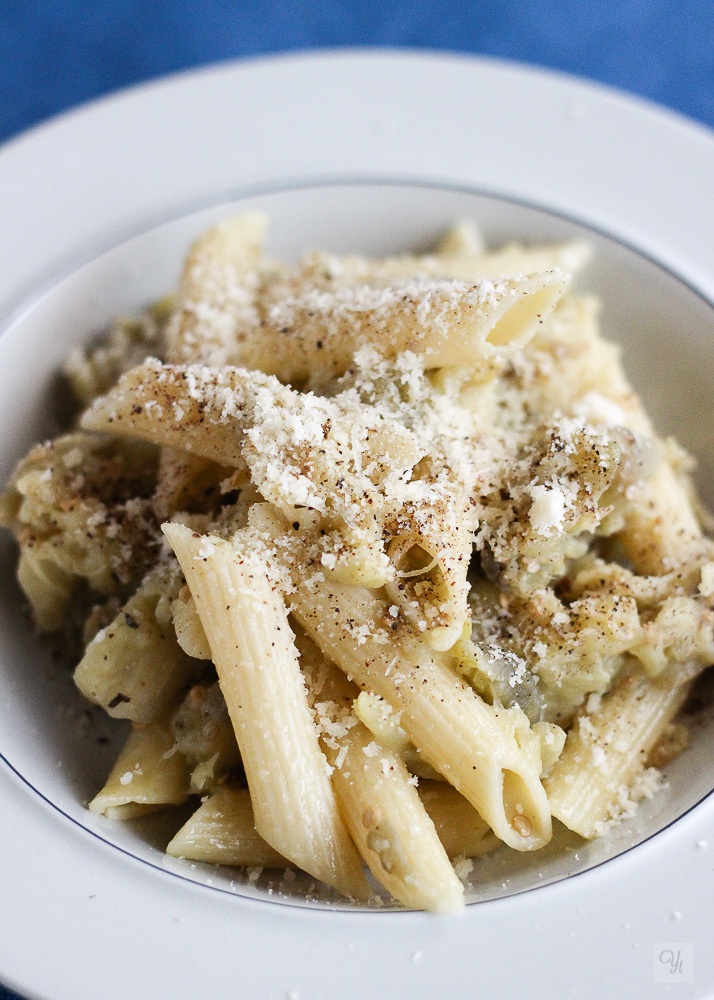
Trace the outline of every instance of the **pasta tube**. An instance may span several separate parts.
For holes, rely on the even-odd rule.
[[[404,762],[392,751],[380,747],[366,728],[360,724],[349,731],[341,745],[347,749],[340,766],[334,769],[332,780],[344,819],[361,854],[377,878],[399,902],[410,907],[438,912],[452,912],[463,907],[463,888],[455,874],[437,834],[433,821],[422,803]],[[336,761],[337,755],[328,751],[328,761]]]
[[[401,713],[402,725],[414,744],[422,749],[427,760],[472,803],[500,838],[517,850],[534,850],[548,841],[551,835],[550,810],[540,779],[540,761],[520,748],[515,729],[528,723],[518,710],[496,710],[487,705],[445,665],[431,656],[423,645],[410,638],[395,647],[389,644],[385,623],[389,621],[387,604],[358,589],[315,583],[311,589],[301,586],[291,600],[296,619],[326,654],[361,685],[375,691]],[[355,623],[351,629],[343,628],[344,621]]]
[[[633,780],[643,770],[647,757],[685,701],[692,684],[683,683],[670,687],[663,686],[637,672],[628,672],[618,680],[611,690],[588,711],[586,707],[568,733],[563,751],[545,783],[553,815],[581,836],[591,838],[603,833],[609,821],[626,810]]]
[[[309,639],[300,643],[302,663],[307,672],[309,689],[322,734],[322,744],[332,770],[332,782],[342,815],[354,841],[373,874],[399,902],[409,907],[440,912],[454,911],[463,907],[463,889],[453,869],[404,763],[397,754],[375,742],[373,735],[356,717],[350,707],[357,690],[338,669],[324,660]]]
[[[216,419],[208,424],[205,399],[192,389],[191,373],[179,366],[166,366],[154,359],[149,359],[142,365],[128,372],[109,393],[97,399],[81,418],[82,428],[135,437],[154,442],[232,467],[239,467],[243,464],[241,451],[242,427],[239,420],[220,422],[221,405],[217,405]],[[226,394],[241,394],[254,385],[255,377],[241,370],[228,368],[223,370],[201,370],[214,375],[213,389],[218,399],[222,390]]]
[[[184,525],[166,524],[163,529],[179,560],[205,631],[239,746],[255,812],[256,829],[272,847],[306,871],[349,896],[364,898],[368,893],[358,856],[339,815],[309,708],[285,606],[269,577],[265,560],[247,548],[241,550],[216,537],[199,537]]]
[[[394,577],[385,583],[386,593],[407,619],[422,631],[428,644],[437,651],[446,651],[461,639],[470,622],[467,574],[473,547],[473,534],[465,514],[459,524],[453,524],[448,517],[437,518],[433,513],[430,517],[422,517],[412,530],[398,533],[388,547],[388,554],[395,571]]]
[[[492,282],[486,281],[473,285],[455,282],[408,283],[388,290],[366,286],[344,288],[334,293],[314,292],[275,306],[261,324],[260,334],[247,343],[242,354],[243,363],[291,383],[308,378],[317,368],[324,379],[345,373],[359,347],[372,344],[385,357],[394,357],[408,350],[424,357],[427,368],[469,364],[475,374],[492,377],[512,352],[522,347],[533,336],[539,323],[555,306],[566,288],[570,277],[558,270]]]
[[[166,853],[172,856],[209,863],[233,866],[257,866],[277,868],[290,868],[293,864],[271,847],[256,831],[250,794],[248,790],[225,787],[218,790],[202,803],[167,846]]]
[[[172,734],[167,728],[157,722],[132,730],[103,788],[89,804],[90,811],[114,819],[131,819],[170,805],[179,805],[189,797],[189,776],[187,764],[181,753],[176,751]]]
[[[356,715],[372,734],[380,745],[390,749],[402,759],[412,774],[437,781],[443,781],[442,777],[424,760],[422,755],[412,744],[399,722],[400,717],[382,698],[363,690],[354,701],[353,708]]]
[[[258,212],[240,214],[219,224],[206,232],[193,244],[186,260],[180,284],[177,309],[168,325],[167,335],[169,360],[177,363],[188,362],[211,364],[225,364],[234,353],[241,338],[257,321],[254,299],[258,281],[258,269],[268,217]]]

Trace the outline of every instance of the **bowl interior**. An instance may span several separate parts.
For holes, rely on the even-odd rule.
[[[714,508],[714,418],[709,402],[714,375],[714,308],[692,288],[643,254],[581,224],[538,208],[464,190],[389,183],[323,185],[270,192],[211,207],[157,226],[100,255],[32,300],[3,331],[0,340],[0,484],[8,479],[16,462],[34,442],[56,432],[52,401],[59,369],[71,349],[96,337],[119,313],[130,313],[174,289],[189,242],[210,224],[236,211],[261,208],[272,216],[267,250],[290,259],[311,248],[377,255],[427,248],[452,221],[473,218],[491,246],[514,240],[533,243],[583,238],[593,246],[593,260],[577,280],[578,289],[601,296],[604,334],[622,345],[624,368],[662,434],[674,434],[698,459],[697,482],[706,505]],[[221,890],[300,905],[345,906],[327,891],[317,890],[299,878],[288,882],[275,873],[248,873],[167,859],[161,849],[182,820],[175,814],[120,825],[94,816],[83,807],[104,782],[126,729],[84,703],[72,685],[71,674],[31,632],[14,578],[15,552],[5,532],[0,537],[0,755],[26,784],[29,794],[38,794],[89,834],[104,840],[116,860],[123,860],[116,848],[152,865]],[[641,843],[700,802],[714,788],[709,751],[714,739],[714,720],[705,711],[696,722],[693,744],[667,768],[667,787],[640,807],[635,817],[596,842],[586,843],[561,828],[548,848],[531,856],[504,850],[475,863],[466,897],[472,901],[498,897],[549,883],[598,865]]]

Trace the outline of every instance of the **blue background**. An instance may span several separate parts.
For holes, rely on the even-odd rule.
[[[714,127],[714,0],[431,0],[176,0],[0,0],[0,141],[57,112],[120,87],[184,68],[242,56],[306,48],[358,45],[404,46],[483,53],[544,65],[599,80],[643,95]]]
[[[426,48],[493,55],[552,67],[629,90],[714,127],[714,0],[484,0],[253,0],[0,0],[0,142],[78,103],[159,75],[220,60],[298,49],[369,45]],[[0,1000],[15,997],[0,986]]]

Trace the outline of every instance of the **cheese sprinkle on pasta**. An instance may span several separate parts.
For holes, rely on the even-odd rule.
[[[581,244],[485,252],[471,228],[459,225],[432,254],[371,260],[311,251],[296,265],[268,259],[261,249],[267,220],[255,213],[230,219],[201,236],[189,253],[177,294],[134,320],[121,319],[100,346],[71,356],[65,371],[80,411],[76,426],[23,458],[0,500],[0,522],[14,533],[20,550],[18,576],[40,631],[70,633],[84,645],[74,677],[82,695],[133,725],[130,739],[90,809],[123,820],[195,800],[196,809],[166,849],[179,857],[244,867],[253,883],[271,866],[300,867],[348,897],[369,898],[362,866],[403,906],[446,912],[463,906],[463,878],[478,879],[478,855],[495,849],[535,851],[549,841],[553,816],[582,837],[602,836],[661,785],[660,766],[687,747],[686,728],[674,722],[698,674],[714,661],[714,547],[702,530],[689,474],[691,462],[674,441],[659,439],[620,368],[617,349],[599,335],[597,302],[575,291],[570,278],[588,259]]]

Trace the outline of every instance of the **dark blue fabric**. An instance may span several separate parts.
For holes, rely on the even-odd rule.
[[[266,0],[0,0],[0,141],[60,110],[123,86],[182,68],[240,56],[305,48],[352,45],[404,46],[483,53],[545,65],[585,76],[636,92],[714,127],[714,2],[708,0],[571,0],[566,4],[551,0]]]
[[[0,141],[57,112],[120,87],[180,69],[235,57],[307,48],[366,45],[428,48],[486,54],[535,63],[585,76],[640,94],[714,127],[714,3],[710,0],[575,0],[549,0],[272,0],[0,0]],[[15,1000],[15,995],[0,986],[0,1000]]]

